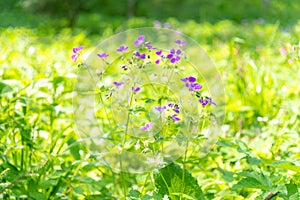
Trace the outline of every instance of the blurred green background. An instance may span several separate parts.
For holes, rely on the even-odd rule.
[[[280,21],[281,25],[285,26],[293,24],[299,19],[300,7],[300,2],[293,0],[229,0],[187,0],[183,1],[179,0],[154,0],[150,1],[134,0],[91,0],[87,1],[79,0],[75,1],[69,0],[62,1],[58,0],[11,0],[9,1],[1,0],[0,7],[1,8],[0,23],[1,27],[16,26],[35,27],[41,25],[41,21],[44,25],[50,23],[53,28],[68,27],[78,27],[87,28],[96,31],[105,27],[107,19],[114,24],[115,28],[121,25],[124,19],[133,17],[152,20],[160,20],[164,21],[171,18],[174,18],[182,22],[192,20],[196,22],[206,22],[215,23],[221,20],[231,20],[237,23],[245,23],[249,21],[257,20],[262,23],[273,23]]]

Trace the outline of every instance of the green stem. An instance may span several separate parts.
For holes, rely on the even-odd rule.
[[[94,83],[96,83],[96,79],[95,81],[94,77],[90,71],[88,67],[84,62],[83,65],[87,70]],[[108,121],[110,127],[112,127],[112,123],[111,122],[107,111],[105,107],[105,106],[104,107],[104,111]],[[104,101],[102,97],[102,93],[101,92],[97,93],[99,92],[96,93],[98,97],[99,98],[102,105],[104,105],[105,105],[104,103]]]

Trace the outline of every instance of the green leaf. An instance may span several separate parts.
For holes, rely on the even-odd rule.
[[[154,175],[155,183],[155,184],[158,189],[159,193],[163,196],[167,194],[172,199],[178,199],[189,196],[188,197],[190,198],[199,199],[201,200],[206,198],[205,197],[195,178],[191,176],[191,174],[186,170],[184,171],[179,165],[172,163],[171,164],[159,170],[159,173],[158,173]]]
[[[144,99],[146,104],[150,104],[155,102],[155,100],[150,98],[146,98]]]
[[[67,142],[68,146],[69,144],[70,151],[72,155],[76,160],[80,160],[81,157],[79,152],[80,150],[80,146],[72,136]]]
[[[132,200],[138,200],[140,197],[141,193],[139,191],[131,189],[128,194],[127,197]]]
[[[238,147],[237,149],[239,153],[248,153],[250,150],[245,143],[239,140],[236,140],[236,145],[237,143]]]
[[[218,146],[227,147],[233,147],[235,144],[229,141],[221,140],[216,143]]]
[[[262,163],[263,162],[259,159],[255,157],[247,156],[247,162],[251,165],[258,165]]]
[[[277,161],[279,162],[274,162],[270,165],[276,168],[278,168],[290,170],[295,172],[300,173],[300,166],[298,166],[291,162],[285,161]]]
[[[254,188],[266,190],[267,188],[258,181],[255,179],[250,177],[246,177],[248,178],[245,178],[241,180],[231,188],[234,190],[235,190],[243,188]]]
[[[285,185],[286,187],[287,192],[288,196],[289,197],[290,197],[296,194],[296,196],[298,192],[298,188],[296,184],[294,183],[290,183]]]
[[[272,183],[269,177],[270,176],[266,176],[262,173],[255,171],[245,171],[237,174],[240,176],[243,176],[248,178],[252,178],[254,179],[262,185],[264,187],[258,187],[262,189],[264,188],[267,189],[272,189]]]
[[[219,168],[218,170],[222,173],[222,177],[226,182],[230,182],[234,181],[234,176],[233,178],[234,174],[235,173],[225,170]]]
[[[10,92],[14,89],[12,87],[2,82],[0,82],[0,94],[3,94],[6,93]]]

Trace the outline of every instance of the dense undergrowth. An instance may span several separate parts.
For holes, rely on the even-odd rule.
[[[208,154],[200,156],[197,152],[190,154],[183,167],[183,159],[179,158],[176,162],[155,173],[135,174],[125,173],[121,175],[100,164],[84,147],[77,143],[78,137],[74,128],[72,98],[74,86],[79,69],[71,61],[71,49],[75,46],[83,45],[91,48],[100,41],[113,34],[127,29],[153,25],[153,21],[137,18],[126,21],[126,26],[114,26],[114,23],[98,24],[99,32],[94,25],[91,32],[82,28],[53,30],[49,27],[25,28],[20,27],[0,29],[0,111],[0,199],[119,199],[126,195],[128,199],[161,199],[166,195],[173,199],[271,199],[299,199],[300,171],[299,135],[300,89],[299,85],[300,25],[296,24],[287,28],[281,27],[279,23],[275,24],[259,23],[255,21],[242,24],[237,24],[230,21],[221,21],[216,24],[188,22],[183,23],[171,18],[168,23],[197,41],[208,53],[214,61],[221,74],[226,94],[226,116],[218,141]],[[162,179],[170,180],[165,183]],[[183,181],[182,174],[186,177]]]

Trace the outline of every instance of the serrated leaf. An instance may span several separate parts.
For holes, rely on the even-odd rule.
[[[183,171],[183,170],[179,165],[172,163],[171,164],[159,170],[159,173],[158,173],[154,175],[155,183],[156,187],[157,187],[159,192],[162,196],[166,195],[170,196],[171,199],[180,199],[180,197],[187,196],[197,199],[201,199],[199,200],[205,199],[205,197],[195,178],[191,176],[191,175],[187,170]],[[182,194],[180,196],[176,195],[178,194]]]
[[[260,183],[260,182],[253,178],[249,177],[245,178],[241,180],[231,188],[234,190],[235,190],[243,188],[255,188],[260,189],[267,190],[268,188]]]
[[[263,173],[260,173],[256,171],[246,171],[239,173],[236,175],[243,176],[248,178],[252,178],[254,179],[258,182],[263,186],[264,186],[264,188],[272,189],[272,183],[269,177],[264,175]]]

